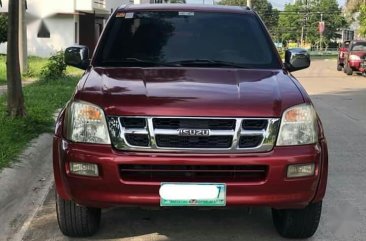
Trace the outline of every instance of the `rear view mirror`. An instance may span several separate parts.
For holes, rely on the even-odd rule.
[[[89,49],[85,46],[80,45],[76,45],[74,46],[68,47],[65,51],[65,62],[67,65],[86,70],[90,64],[89,55]]]
[[[287,70],[291,72],[307,68],[310,66],[310,62],[311,62],[309,53],[304,49],[298,48],[293,48],[295,49],[290,49],[286,50],[285,55],[285,67]]]

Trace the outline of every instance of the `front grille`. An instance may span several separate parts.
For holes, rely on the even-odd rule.
[[[263,136],[255,135],[257,136],[244,136],[240,137],[239,143],[239,147],[242,148],[252,148],[256,147],[260,145],[263,139]]]
[[[178,152],[222,153],[261,152],[271,151],[275,143],[279,126],[279,118],[206,118],[184,117],[129,117],[107,116],[108,125],[112,143],[116,149],[126,151]]]
[[[174,118],[154,118],[153,120],[153,124],[154,128],[159,129],[178,129],[182,128],[195,129],[200,129],[223,130],[234,130],[235,128],[235,119],[194,119]]]
[[[362,68],[366,68],[366,57],[365,55],[363,60],[362,58],[361,65]]]
[[[268,124],[268,120],[262,119],[247,119],[242,122],[242,128],[246,130],[264,130],[266,129]]]
[[[149,140],[148,135],[140,134],[125,134],[126,139],[129,144],[133,146],[140,146],[147,147],[149,144]]]
[[[268,167],[264,165],[153,165],[143,164],[137,165],[125,164],[119,166],[121,179],[125,181],[151,182],[172,182],[176,181],[183,182],[187,181],[202,182],[259,182],[265,180],[268,172]]]
[[[232,136],[186,136],[166,135],[156,135],[156,142],[158,147],[177,148],[230,148],[232,143]]]
[[[126,128],[144,128],[146,125],[146,120],[143,118],[120,118],[122,126]]]

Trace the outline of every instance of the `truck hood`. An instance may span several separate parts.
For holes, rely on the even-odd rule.
[[[102,107],[107,115],[156,116],[203,116],[208,117],[212,116],[229,117],[280,117],[285,109],[297,104],[304,103],[304,98],[291,77],[281,70],[263,70],[196,68],[95,68],[90,70],[89,76],[81,88],[76,92],[75,99],[90,102]]]

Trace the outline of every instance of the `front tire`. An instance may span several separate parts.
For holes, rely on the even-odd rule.
[[[348,75],[352,75],[353,73],[353,72],[352,68],[348,66],[348,63],[345,67],[345,73]]]
[[[56,207],[58,224],[61,231],[64,235],[72,237],[86,237],[90,236],[94,234],[98,231],[101,217],[101,209],[79,206],[74,202],[70,200],[65,200],[61,198],[57,193],[56,195]]]
[[[337,71],[342,71],[342,67],[343,69],[342,65],[338,64],[337,67]]]
[[[321,215],[322,206],[322,202],[310,204],[303,209],[292,209],[280,210],[272,209],[272,216],[274,225],[276,229],[280,235],[286,238],[308,238],[314,235],[318,227]]]

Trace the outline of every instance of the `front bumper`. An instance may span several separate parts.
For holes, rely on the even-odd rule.
[[[361,61],[349,61],[348,63],[350,68],[351,68],[355,71],[362,71],[360,70],[361,66]]]
[[[325,141],[319,144],[293,147],[277,147],[267,153],[223,155],[202,154],[198,155],[178,154],[170,154],[119,152],[109,146],[101,145],[82,144],[70,143],[60,137],[55,137],[53,145],[53,158],[54,172],[57,192],[63,199],[72,200],[81,205],[93,207],[105,207],[131,205],[135,206],[152,205],[157,207],[160,203],[159,191],[160,182],[148,180],[144,181],[126,181],[122,179],[119,167],[122,164],[176,165],[264,165],[268,167],[265,179],[259,181],[227,182],[227,206],[243,205],[248,206],[268,206],[276,208],[302,208],[312,202],[319,201],[324,197],[327,174],[327,149]],[[72,175],[69,170],[69,161],[96,163],[99,167],[100,177],[95,178]],[[316,168],[315,175],[310,177],[289,179],[285,177],[288,164],[315,163]]]

